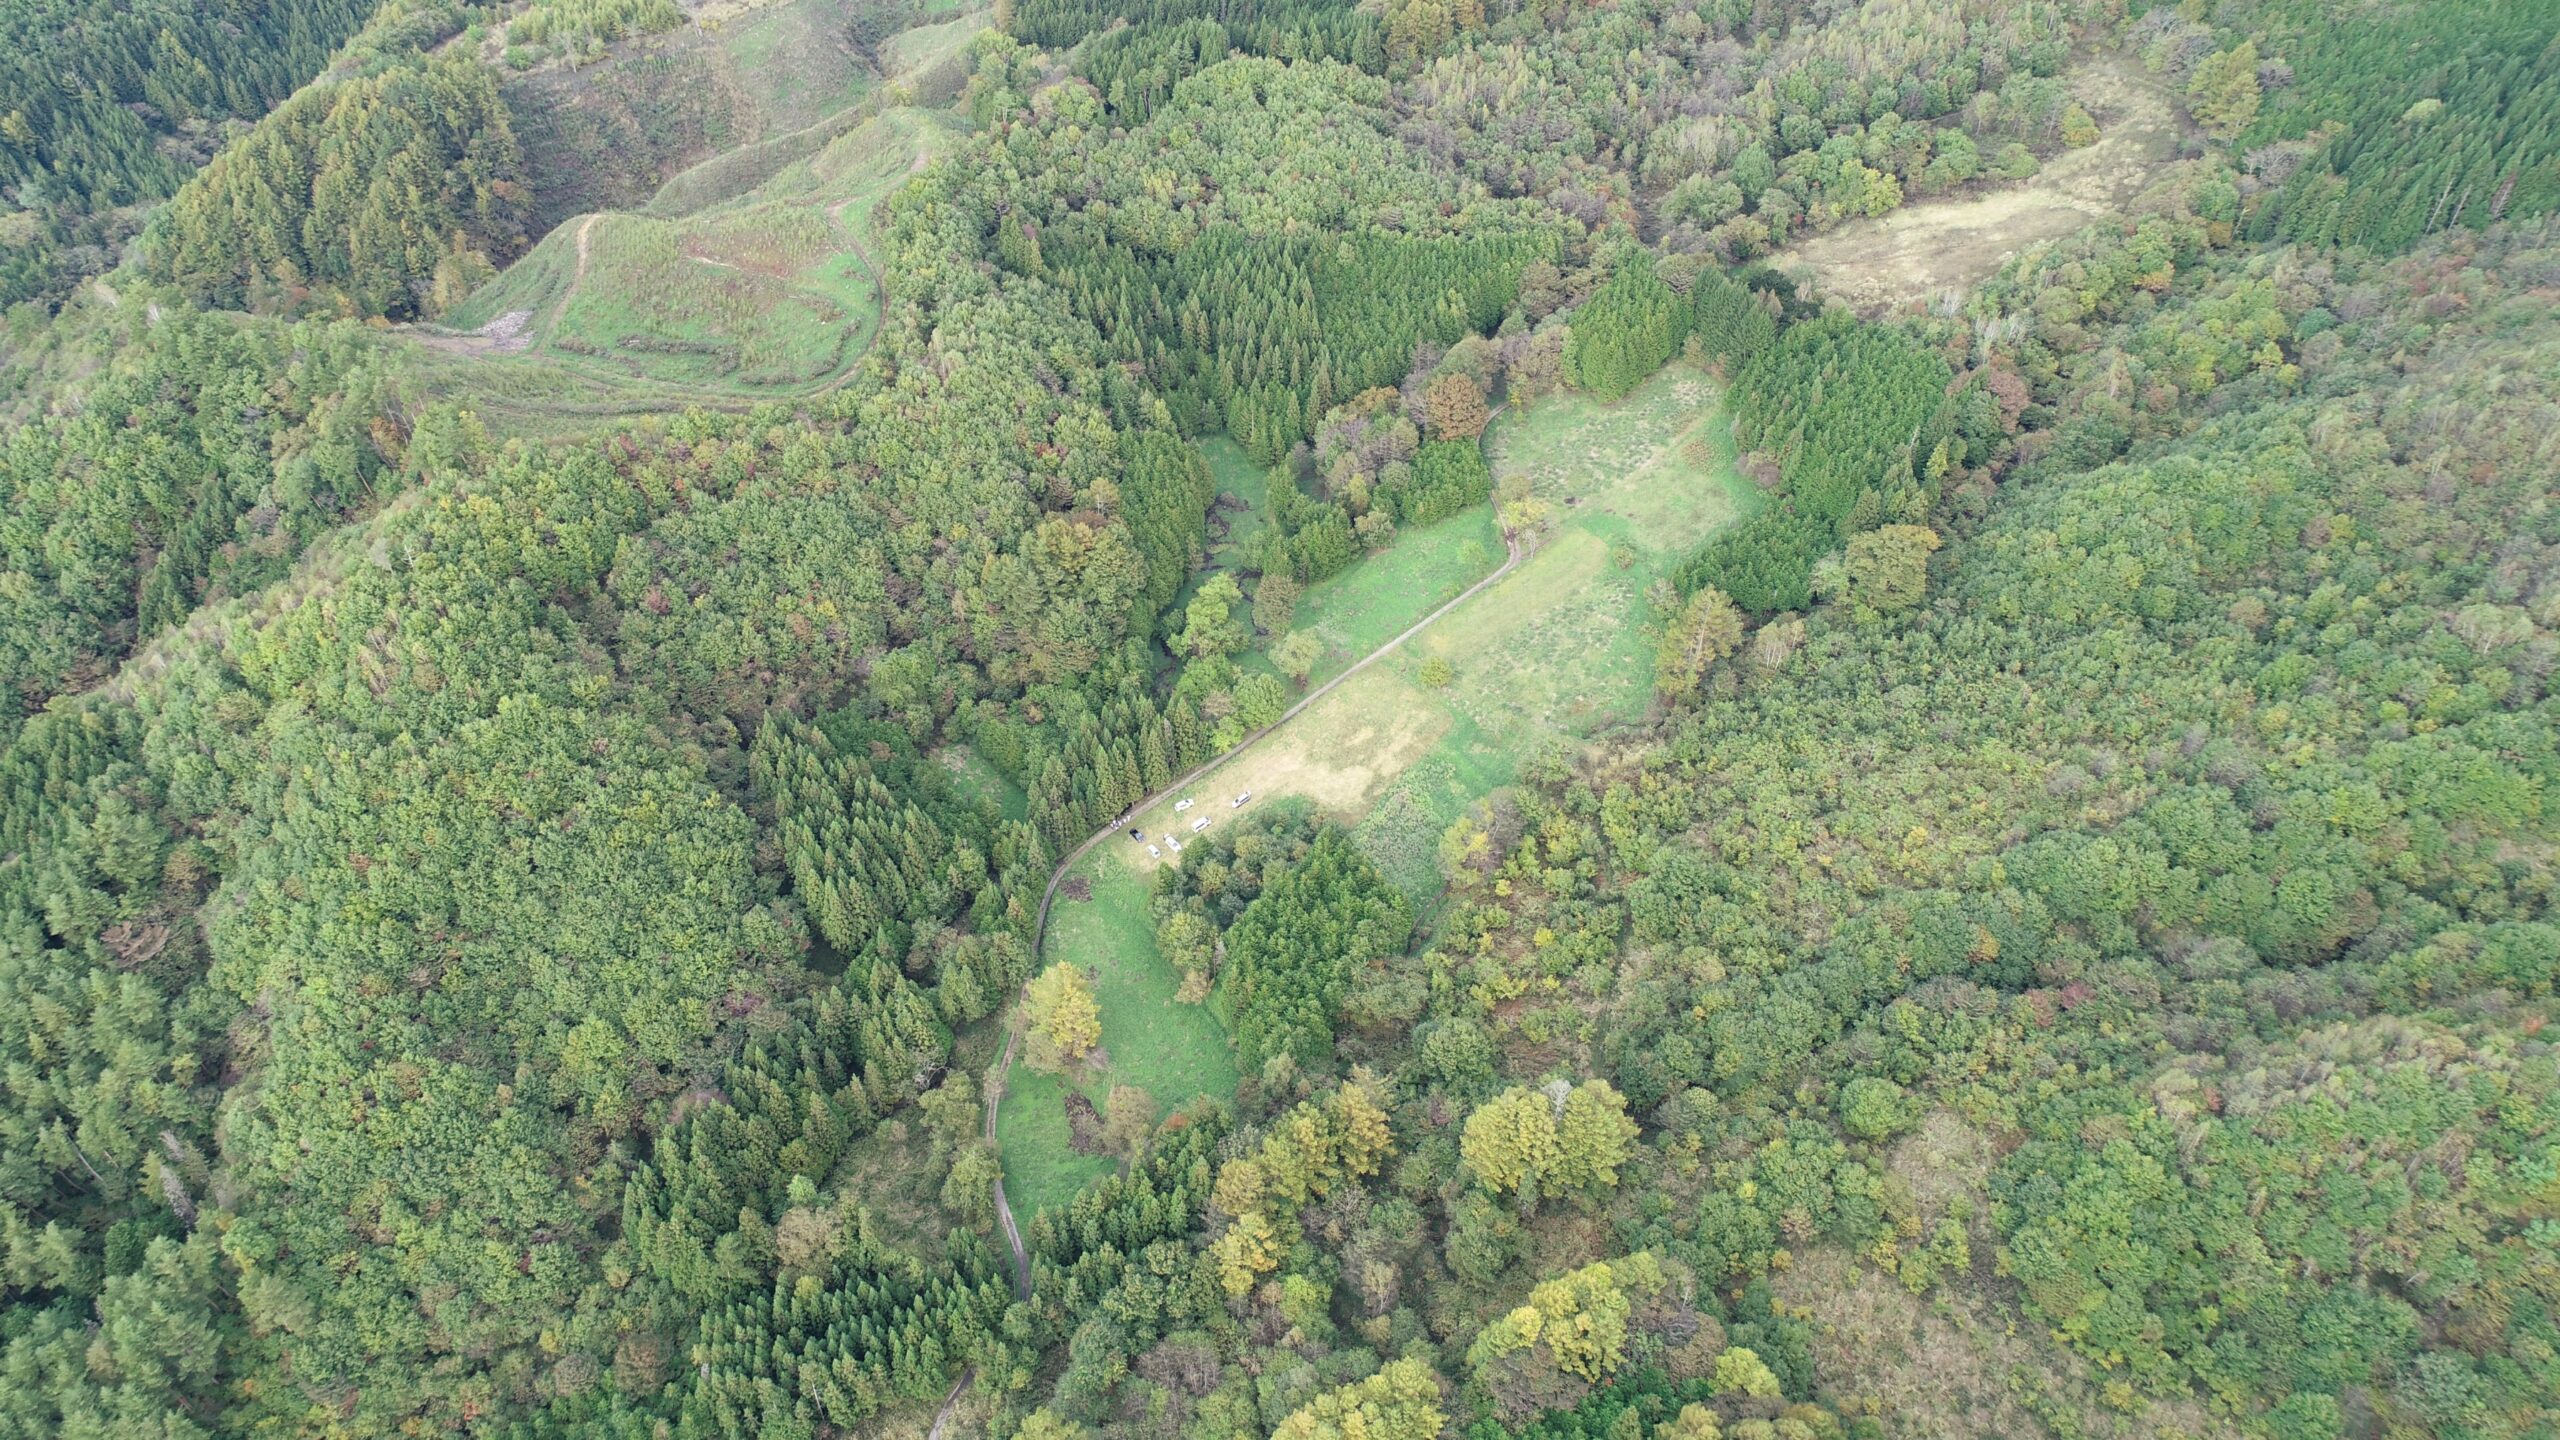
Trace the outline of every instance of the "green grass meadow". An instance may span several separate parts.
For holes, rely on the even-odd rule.
[[[1181,977],[1157,951],[1148,914],[1149,872],[1119,849],[1134,842],[1107,842],[1076,868],[1073,878],[1091,885],[1090,899],[1072,899],[1064,885],[1052,909],[1044,962],[1070,961],[1093,970],[1102,1018],[1102,1059],[1071,1082],[1100,1110],[1115,1084],[1137,1085],[1154,1097],[1161,1115],[1202,1094],[1231,1097],[1238,1079],[1228,1033],[1204,1007],[1174,1000]],[[1008,1199],[1020,1223],[1046,1207],[1065,1204],[1088,1183],[1118,1168],[1113,1157],[1079,1155],[1070,1146],[1065,1101],[1070,1081],[1034,1071],[1016,1059],[997,1121]]]
[[[1435,849],[1440,834],[1469,804],[1517,778],[1520,760],[1547,746],[1577,747],[1611,727],[1641,720],[1652,704],[1655,640],[1644,592],[1709,534],[1743,516],[1760,497],[1737,472],[1730,424],[1710,380],[1677,363],[1613,406],[1576,394],[1551,396],[1498,415],[1487,442],[1497,478],[1525,475],[1549,509],[1549,528],[1516,571],[1381,662],[1418,687],[1425,663],[1445,660],[1454,678],[1432,696],[1450,717],[1434,748],[1392,780],[1356,825],[1363,847],[1406,893],[1427,908],[1440,888]]]
[[[1235,569],[1266,527],[1269,472],[1255,461],[1232,439],[1221,433],[1198,440],[1195,446],[1208,462],[1221,502],[1215,513],[1225,521],[1224,533],[1212,535],[1210,570]]]
[[[878,204],[955,134],[950,119],[903,108],[865,120],[743,197],[686,216],[614,212],[567,221],[435,328],[448,338],[513,316],[522,336],[515,348],[468,349],[455,339],[426,341],[441,381],[508,433],[553,433],[623,414],[805,395],[841,381],[869,345],[880,319],[880,287],[864,239]],[[578,236],[586,233],[586,264],[580,273]]]
[[[1345,570],[1309,586],[1297,604],[1292,629],[1315,633],[1324,647],[1307,683],[1321,685],[1498,567],[1506,551],[1489,507],[1480,507],[1430,526],[1402,531],[1388,551],[1364,556]],[[1269,474],[1222,434],[1197,443],[1216,480],[1219,493],[1242,502],[1242,508],[1220,507],[1226,532],[1212,537],[1209,564],[1184,592],[1184,601],[1211,572],[1242,569],[1252,544],[1267,527]],[[1244,669],[1276,674],[1259,647],[1238,658]]]
[[[1021,788],[998,771],[973,748],[964,744],[944,747],[933,756],[950,771],[955,790],[968,799],[993,804],[1005,820],[1021,820],[1029,817],[1028,797]]]
[[[836,34],[843,22],[840,10],[822,0],[812,4],[805,1],[755,10],[712,33],[734,74],[756,77],[756,96],[766,134],[800,129],[861,100],[878,82],[847,55]]]
[[[1297,605],[1294,628],[1313,632],[1324,644],[1322,655],[1310,674],[1310,684],[1322,684],[1500,566],[1506,552],[1490,507],[1483,505],[1430,526],[1400,531],[1391,549],[1364,557],[1346,570],[1310,586]]]
[[[877,291],[859,257],[839,249],[823,213],[770,206],[720,224],[700,225],[627,215],[605,217],[591,235],[590,276],[571,293],[544,344],[640,379],[711,389],[771,390],[811,386],[834,375],[878,326]]]

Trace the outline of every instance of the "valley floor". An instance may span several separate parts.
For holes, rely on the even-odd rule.
[[[1646,622],[1645,589],[1710,533],[1736,519],[1758,498],[1736,472],[1729,424],[1710,378],[1676,364],[1613,406],[1567,393],[1498,415],[1486,441],[1497,479],[1526,475],[1550,522],[1511,571],[1257,741],[1234,752],[1197,786],[1128,817],[1159,847],[1166,833],[1188,838],[1194,820],[1228,821],[1232,796],[1250,793],[1254,807],[1296,797],[1354,828],[1370,858],[1420,906],[1437,896],[1437,839],[1468,805],[1515,779],[1522,759],[1551,746],[1579,746],[1610,727],[1642,718],[1651,702],[1653,639]],[[1115,835],[1072,868],[1053,911],[1043,961],[1082,964],[1099,976],[1105,1057],[1074,1084],[1017,1066],[1008,1078],[998,1126],[1008,1199],[1019,1217],[1066,1201],[1118,1163],[1072,1146],[1070,1093],[1100,1107],[1114,1084],[1138,1085],[1168,1110],[1199,1094],[1231,1095],[1237,1080],[1227,1034],[1208,1007],[1174,1001],[1181,975],[1157,953],[1148,906],[1153,872],[1179,857]],[[1298,620],[1328,641],[1314,684],[1340,673],[1500,565],[1505,550],[1486,506],[1419,531],[1307,591]],[[1452,678],[1435,688],[1423,674],[1437,660]],[[1241,461],[1211,441],[1212,458]]]

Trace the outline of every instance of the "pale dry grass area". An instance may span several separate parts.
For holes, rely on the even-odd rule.
[[[1330,818],[1356,824],[1424,762],[1470,769],[1474,793],[1507,780],[1510,764],[1541,740],[1582,741],[1605,724],[1642,717],[1651,701],[1651,646],[1642,587],[1741,508],[1714,384],[1697,371],[1676,364],[1614,406],[1576,395],[1551,396],[1502,416],[1486,447],[1497,477],[1523,477],[1550,508],[1550,523],[1515,568],[1267,736],[1229,759],[1188,793],[1196,808],[1176,815],[1169,799],[1127,819],[1157,845],[1168,831],[1189,844],[1194,820],[1229,821],[1233,795],[1304,797]],[[1108,849],[1144,869],[1179,859],[1169,848],[1153,859],[1124,838]],[[1415,552],[1392,549],[1361,561],[1392,580]],[[1432,659],[1448,663],[1453,678],[1439,690],[1421,684],[1422,667]],[[1392,610],[1399,627],[1437,601],[1427,596]],[[1430,820],[1433,837],[1461,802],[1441,796]],[[1435,570],[1425,590],[1457,582]],[[1364,647],[1384,637],[1363,633]]]
[[[1985,1183],[2000,1154],[1995,1138],[1947,1111],[1935,1111],[1893,1147],[1886,1164],[1933,1221],[1960,1200],[1972,1204],[1974,1267],[1916,1296],[1895,1278],[1834,1245],[1803,1254],[1772,1282],[1780,1304],[1815,1327],[1814,1362],[1821,1399],[1846,1414],[1873,1416],[1889,1440],[2025,1440],[2046,1436],[2099,1440],[2223,1440],[2241,1431],[2194,1402],[2140,1402],[2128,1413],[2100,1402],[2105,1376],[2052,1340],[2043,1328],[2019,1311],[2009,1282],[1999,1279],[1993,1257],[1997,1241],[1980,1218],[1987,1209]]]
[[[1958,1197],[1980,1201],[1984,1183],[1997,1158],[1991,1138],[1947,1110],[1934,1110],[1913,1131],[1896,1144],[1888,1160],[1890,1171],[1906,1180],[1922,1212],[1933,1216],[1943,1214]]]
[[[2103,1440],[2235,1440],[2243,1432],[2194,1403],[2141,1403],[2129,1414],[2099,1404],[2097,1379],[2086,1364],[2049,1341],[2040,1329],[1990,1298],[1981,1282],[1958,1280],[1916,1297],[1895,1280],[1833,1247],[1804,1256],[1773,1285],[1781,1302],[1814,1325],[1819,1398],[1849,1415],[1873,1415],[1889,1440],[2021,1440],[2065,1434]],[[2039,1410],[2064,1423],[2048,1425]]]
[[[1389,783],[1436,744],[1452,723],[1444,706],[1387,667],[1378,666],[1354,676],[1279,731],[1239,753],[1194,786],[1134,815],[1120,827],[1139,826],[1154,845],[1170,832],[1189,844],[1195,837],[1189,826],[1198,818],[1209,818],[1213,832],[1243,813],[1229,803],[1236,794],[1251,793],[1255,804],[1279,795],[1303,798],[1336,819],[1357,819]],[[1140,846],[1124,841],[1105,850],[1146,870],[1181,858],[1169,851],[1151,860]],[[1193,808],[1177,814],[1172,806],[1185,797],[1195,801]]]
[[[2185,124],[2167,91],[2129,55],[2104,55],[2081,65],[2067,77],[2073,95],[2100,125],[2097,143],[2050,158],[2039,174],[2015,183],[1995,183],[1970,195],[1915,202],[1875,220],[1851,222],[1782,251],[1772,258],[1784,269],[1809,274],[1820,292],[1868,313],[1900,309],[1969,288],[2036,243],[2059,238],[2123,211],[2176,160]]]

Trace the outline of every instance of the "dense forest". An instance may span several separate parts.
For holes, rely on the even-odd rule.
[[[17,692],[0,716],[7,728],[55,692],[85,690],[124,657],[137,639],[177,623],[209,601],[253,592],[280,578],[305,546],[394,485],[405,442],[400,382],[377,347],[353,327],[308,325],[273,331],[217,316],[188,316],[152,331],[74,413],[15,428],[0,456],[0,498],[6,509],[5,565],[15,583],[0,604],[0,656]]]
[[[463,7],[449,0],[242,0],[210,5],[160,0],[29,0],[0,12],[0,194],[11,207],[0,235],[0,306],[53,297],[84,275],[109,269],[141,206],[165,197],[223,148],[235,128],[259,120],[338,58],[350,65],[451,32]]]
[[[274,112],[181,188],[159,217],[150,240],[150,273],[201,303],[266,311],[297,310],[314,303],[362,318],[433,315],[465,298],[524,246],[522,159],[492,72],[471,59],[440,59],[308,90]]]
[[[2559,54],[2530,6],[2475,0],[2449,9],[1699,0],[1017,0],[959,53],[970,78],[873,211],[827,214],[878,286],[876,335],[841,382],[788,399],[583,402],[523,425],[546,371],[430,327],[525,251],[543,206],[498,68],[569,70],[707,22],[657,3],[395,4],[21,5],[0,58],[0,337],[0,1437],[400,1436],[1343,1440],[1890,1440],[1985,1435],[2550,1440],[2560,1422],[2560,605]],[[1407,857],[1354,805],[1209,781],[1161,865],[1134,808],[1261,733],[1326,676],[1316,620],[1473,526],[1520,547],[1528,584],[1608,586],[1640,671],[1630,720],[1491,762]],[[1789,268],[1789,240],[1951,192],[1989,194],[2088,137],[2075,66],[2138,64],[2176,98],[2183,142],[2138,197],[1922,306],[1858,315]],[[1730,520],[1629,581],[1634,546],[1570,548],[1503,440],[1542,404],[1582,417],[1581,464],[1649,404],[1730,424]],[[1014,1122],[1035,1102],[1068,1126],[1078,1181],[1028,1202]],[[1170,1090],[1126,1073],[1140,1031],[1196,1021],[1216,1038]],[[909,12],[828,33],[892,47]]]
[[[2248,174],[2274,191],[2252,216],[2252,235],[2391,250],[2448,227],[2483,229],[2506,218],[2531,219],[2560,209],[2560,140],[2549,120],[2560,99],[2560,56],[2551,49],[2552,27],[2531,5],[2469,4],[2449,13],[2377,12],[2361,25],[2336,25],[2324,6],[2272,0],[2237,8],[2212,28],[2163,7],[2144,16],[2134,32],[2163,76],[2183,86],[2207,124],[2236,139]]]

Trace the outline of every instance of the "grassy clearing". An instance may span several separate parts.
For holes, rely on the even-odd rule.
[[[2193,133],[2160,81],[2129,53],[2101,53],[2084,58],[2061,81],[2096,120],[2101,134],[2097,143],[2052,157],[2033,177],[2020,182],[1984,182],[1954,195],[1903,206],[1878,219],[1849,222],[1779,253],[1777,264],[1809,274],[1824,294],[1870,313],[1911,307],[1952,291],[1968,290],[2021,252],[2124,214],[2139,194],[2179,159],[2182,141]]]
[[[544,342],[548,349],[586,358],[633,378],[716,389],[787,389],[813,385],[835,374],[878,325],[878,299],[860,257],[840,251],[824,213],[766,205],[707,226],[627,215],[604,216],[591,233],[589,277],[572,290]]]
[[[889,40],[881,48],[883,65],[890,73],[905,76],[915,75],[958,55],[977,35],[991,26],[993,10],[966,7],[953,0],[939,0],[929,7],[929,13],[953,15],[947,21],[910,28]]]
[[[1322,684],[1497,568],[1507,553],[1489,507],[1479,507],[1428,527],[1400,532],[1390,550],[1366,556],[1346,570],[1309,587],[1297,606],[1294,628],[1313,632],[1324,644],[1323,654],[1310,674],[1310,684]]]
[[[1181,976],[1158,954],[1148,913],[1150,868],[1130,863],[1132,841],[1104,846],[1077,868],[1074,879],[1090,885],[1090,899],[1076,900],[1063,887],[1050,918],[1048,958],[1072,960],[1093,970],[1103,1019],[1102,1058],[1071,1084],[1100,1110],[1114,1084],[1136,1085],[1151,1094],[1163,1114],[1204,1093],[1231,1097],[1237,1081],[1228,1034],[1204,1008],[1174,1000]],[[1117,1169],[1116,1157],[1080,1155],[1071,1147],[1065,1104],[1070,1082],[1015,1065],[997,1125],[1009,1200],[1019,1220],[1070,1200],[1084,1185]]]
[[[1251,459],[1237,442],[1222,434],[1201,439],[1195,445],[1209,464],[1220,499],[1212,520],[1210,571],[1240,569],[1251,547],[1267,527],[1268,471]]]
[[[1526,476],[1553,516],[1546,536],[1516,570],[1218,771],[1201,789],[1221,799],[1248,789],[1258,797],[1305,796],[1325,812],[1356,824],[1370,855],[1420,904],[1439,889],[1433,853],[1439,833],[1470,802],[1516,778],[1520,760],[1546,746],[1576,746],[1610,727],[1642,718],[1651,702],[1652,640],[1643,592],[1710,532],[1740,517],[1757,496],[1735,471],[1729,425],[1706,376],[1676,365],[1615,406],[1563,395],[1503,413],[1487,443],[1498,476]],[[1300,606],[1301,623],[1340,624],[1367,651],[1457,590],[1467,525],[1491,525],[1481,514],[1401,537],[1394,548],[1313,589]],[[1422,683],[1424,665],[1445,660],[1454,678],[1438,690]],[[1140,816],[1151,836],[1167,828],[1169,812]]]
[[[563,156],[613,157],[554,175],[550,194],[583,196],[531,253],[436,325],[405,331],[437,386],[504,434],[547,438],[695,405],[732,409],[824,391],[848,378],[878,330],[881,280],[865,243],[878,203],[948,146],[965,121],[913,105],[946,103],[966,78],[965,44],[986,26],[988,13],[945,0],[927,8],[934,21],[881,47],[879,71],[846,42],[836,0],[746,0],[693,8],[692,23],[581,72],[545,70],[514,79],[533,120]]]
[[[1730,425],[1709,380],[1686,366],[1674,366],[1614,407],[1573,395],[1553,397],[1498,418],[1489,446],[1497,476],[1526,475],[1553,515],[1549,533],[1513,573],[1381,663],[1418,685],[1424,665],[1443,660],[1455,677],[1435,698],[1453,720],[1429,756],[1397,778],[1362,822],[1361,836],[1375,859],[1421,902],[1437,893],[1435,841],[1467,804],[1515,778],[1520,760],[1546,747],[1576,748],[1605,729],[1642,719],[1652,702],[1654,638],[1644,592],[1708,534],[1740,517],[1758,497],[1736,471]]]
[[[959,138],[956,124],[937,112],[912,109],[890,110],[825,145],[803,161],[784,168],[759,193],[791,203],[821,205],[840,231],[857,243],[870,233],[876,207],[917,171],[945,152]]]
[[[993,803],[1006,820],[1028,819],[1029,810],[1027,797],[1021,788],[1000,773],[971,747],[965,744],[944,747],[934,755],[951,773],[955,788],[967,799]]]
[[[868,124],[927,115],[913,106],[944,106],[959,94],[967,78],[965,43],[986,28],[988,16],[983,12],[911,33],[927,38],[900,51],[897,36],[881,50],[893,80],[868,91],[860,102],[825,115],[808,124],[714,155],[667,179],[644,207],[652,214],[681,217],[739,199],[761,188],[769,198],[792,187],[775,183],[794,170],[804,172],[814,159]],[[921,57],[917,67],[904,67],[901,52]],[[874,140],[856,146],[860,151],[879,148]]]
[[[443,318],[443,329],[476,330],[513,311],[541,314],[554,305],[573,283],[576,267],[575,221],[553,230],[489,284],[483,286]]]
[[[1503,414],[1488,442],[1497,476],[1526,475],[1555,518],[1543,543],[1515,571],[1192,787],[1193,810],[1176,814],[1170,799],[1132,818],[1152,838],[1233,820],[1232,796],[1251,791],[1254,805],[1296,796],[1347,822],[1392,881],[1424,907],[1438,896],[1437,838],[1467,805],[1518,777],[1520,760],[1545,745],[1577,745],[1610,726],[1642,718],[1651,701],[1652,641],[1642,592],[1710,532],[1741,517],[1756,496],[1736,473],[1728,421],[1704,375],[1676,365],[1614,407],[1567,395]],[[1045,957],[1097,970],[1110,1069],[1079,1086],[1099,1106],[1113,1080],[1142,1085],[1166,1108],[1198,1093],[1230,1094],[1235,1080],[1227,1034],[1210,1013],[1170,1001],[1179,978],[1156,952],[1145,908],[1151,861],[1137,844],[1113,838],[1075,871],[1093,898],[1061,901],[1053,912]],[[1298,613],[1346,651],[1337,667],[1405,628],[1498,562],[1503,548],[1481,512],[1401,537],[1394,548],[1311,590]],[[1018,1068],[999,1121],[1009,1196],[1022,1215],[1066,1200],[1115,1163],[1071,1151],[1061,1082]],[[1225,493],[1259,495],[1260,472],[1224,441],[1202,444]],[[1455,679],[1439,689],[1422,683],[1423,666],[1436,657],[1449,663]]]
[[[504,67],[506,95],[524,146],[538,222],[545,230],[578,213],[643,208],[669,216],[742,195],[783,163],[858,122],[862,108],[882,105],[894,75],[906,94],[948,98],[957,81],[913,85],[892,66],[881,70],[848,40],[844,0],[686,0],[687,22],[666,33],[616,42],[601,62],[568,67],[554,50],[517,51],[534,69],[518,73],[508,63],[498,28],[493,26],[486,58]],[[794,146],[792,138],[840,118],[834,128]],[[671,192],[690,201],[674,208],[652,201]]]
[[[802,0],[761,10],[711,32],[731,74],[752,79],[762,134],[776,134],[802,128],[857,102],[878,83],[843,38],[843,8],[826,0]]]
[[[1186,580],[1166,614],[1178,630],[1183,610],[1211,575],[1232,573],[1249,598],[1253,590],[1254,546],[1268,527],[1269,472],[1253,460],[1230,438],[1220,433],[1194,441],[1195,447],[1209,464],[1217,494],[1209,519],[1208,561]],[[1250,652],[1239,660],[1249,665],[1260,657]]]
[[[1442,741],[1396,775],[1353,829],[1356,840],[1384,875],[1426,916],[1436,906],[1442,886],[1437,847],[1443,832],[1468,804],[1517,779],[1517,757],[1483,741],[1480,730],[1462,717],[1445,732]]]
[[[1389,551],[1363,557],[1348,569],[1308,587],[1297,605],[1293,628],[1314,633],[1325,646],[1308,679],[1311,685],[1324,683],[1500,565],[1505,549],[1489,508],[1480,508],[1427,527],[1402,531]],[[1223,434],[1196,443],[1212,470],[1221,497],[1233,497],[1215,512],[1224,529],[1213,528],[1209,564],[1183,593],[1184,601],[1211,572],[1244,570],[1252,546],[1267,527],[1269,473]],[[1276,674],[1259,650],[1239,658],[1244,668]]]

